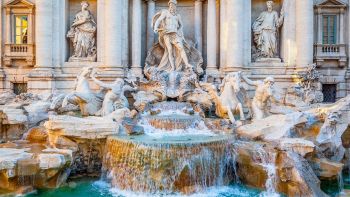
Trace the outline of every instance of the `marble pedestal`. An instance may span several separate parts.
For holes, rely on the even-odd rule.
[[[256,61],[256,62],[261,63],[281,63],[282,62],[280,58],[258,58]]]

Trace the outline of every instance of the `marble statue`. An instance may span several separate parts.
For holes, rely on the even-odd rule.
[[[320,129],[320,131],[317,137],[316,136],[316,141],[319,147],[319,151],[326,157],[331,160],[334,161],[340,162],[342,160],[344,156],[345,150],[342,144],[342,136],[348,127],[347,121],[343,121],[342,112],[335,111],[331,111],[331,112],[327,114],[323,125]]]
[[[239,112],[240,120],[245,120],[245,117],[243,109],[243,102],[239,99],[238,94],[240,94],[241,88],[242,88],[241,83],[241,78],[239,72],[234,72],[236,73],[231,73],[227,74],[223,80],[222,84],[220,86],[220,93],[218,96],[216,89],[210,84],[202,84],[208,92],[215,104],[216,108],[216,115],[221,118],[229,118],[233,125],[236,121],[234,117],[234,114],[236,111]]]
[[[170,9],[166,10],[166,9],[162,10],[155,15],[152,22],[154,32],[159,34],[159,41],[160,45],[164,48],[164,53],[161,61],[157,69],[169,71],[180,71],[186,68],[194,69],[193,67],[189,62],[184,46],[185,41],[182,29],[183,25],[181,18],[176,9],[177,1],[175,0],[170,0],[168,4]]]
[[[208,95],[205,91],[202,91],[199,85],[199,78],[203,73],[203,59],[201,54],[194,46],[190,46],[185,40],[183,32],[183,25],[181,18],[176,9],[177,4],[177,0],[170,0],[168,3],[170,9],[165,9],[158,12],[153,18],[152,23],[152,27],[155,32],[159,34],[159,42],[153,45],[148,52],[148,53],[145,63],[144,72],[146,79],[140,82],[141,90],[152,94],[157,97],[159,101],[164,101],[168,98],[172,99],[176,99],[181,102],[185,102],[189,100],[194,101],[199,105],[202,105],[208,107],[210,102]],[[195,99],[201,96],[205,99]]]
[[[73,55],[69,59],[69,61],[96,61],[96,55],[97,51],[96,44],[96,36],[97,26],[93,16],[88,9],[89,5],[87,1],[81,1],[82,10],[78,13],[77,13],[69,31],[68,30],[67,37],[72,41],[74,50]]]
[[[252,27],[254,36],[254,42],[256,45],[258,58],[275,58],[277,54],[278,44],[278,40],[277,36],[279,27],[283,24],[284,16],[284,11],[283,7],[279,16],[277,12],[273,10],[273,6],[274,2],[272,1],[267,1],[267,11],[262,12],[258,18],[254,22]]]
[[[322,86],[319,80],[321,76],[319,72],[318,72],[316,68],[316,64],[310,64],[312,65],[308,65],[306,72],[303,72],[299,73],[299,79],[301,88],[302,87],[304,95],[303,96],[304,101],[308,104],[320,103],[323,102],[323,94],[321,90]]]
[[[92,74],[91,72],[91,77],[96,84],[102,88],[106,89],[108,91],[105,95],[103,100],[102,107],[96,114],[96,115],[101,116],[106,116],[110,114],[117,109],[126,108],[130,107],[127,99],[124,95],[125,91],[131,91],[136,90],[130,86],[125,84],[124,79],[117,78],[113,83],[107,84],[95,78],[96,70],[93,70]]]
[[[180,16],[177,12],[176,8],[177,4],[177,0],[170,0],[168,4],[170,9],[164,9],[155,14],[152,21],[152,28],[159,36],[158,40],[159,42],[153,45],[149,51],[147,56],[145,65],[144,72],[147,78],[149,78],[156,73],[164,72],[169,73],[174,71],[178,72],[182,72],[187,69],[193,70],[197,75],[203,74],[203,68],[202,70],[203,60],[201,54],[194,46],[190,46],[186,41],[183,32],[183,24]]]
[[[88,79],[93,69],[92,67],[86,67],[84,68],[83,68],[81,73],[76,77],[74,92],[70,94],[67,95],[64,99],[62,105],[63,108],[67,106],[70,103],[75,105],[79,105],[81,113],[84,116],[92,116],[96,114],[96,112],[100,110],[102,102],[102,98],[97,94],[94,93],[91,89],[89,85]]]
[[[271,103],[279,103],[279,100],[276,95],[274,85],[274,78],[272,77],[268,77],[263,80],[264,81],[257,80],[259,81],[253,81],[247,78],[246,76],[242,75],[242,79],[249,85],[257,87],[256,88],[255,95],[251,104],[251,108],[253,115],[253,120],[260,120],[268,116],[268,104]]]

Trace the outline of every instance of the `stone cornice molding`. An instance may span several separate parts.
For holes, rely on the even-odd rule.
[[[4,4],[3,7],[8,8],[23,8],[34,9],[35,6],[36,5],[31,2],[26,0],[13,0],[9,2]],[[23,5],[20,5],[21,4]]]
[[[314,6],[315,9],[321,8],[338,9],[343,8],[347,8],[347,4],[343,3],[343,2],[336,0],[324,0]]]

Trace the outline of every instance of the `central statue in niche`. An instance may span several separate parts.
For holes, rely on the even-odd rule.
[[[277,52],[278,48],[278,37],[277,39],[278,30],[283,23],[284,17],[284,8],[282,8],[280,15],[273,9],[274,2],[270,0],[266,2],[267,6],[267,11],[262,12],[258,18],[254,22],[252,27],[254,35],[254,41],[256,45],[257,51],[256,57],[261,58],[276,58],[278,54]]]
[[[177,4],[176,0],[172,0],[168,2],[169,8],[168,10],[164,9],[159,12],[154,16],[152,24],[155,33],[159,33],[159,41],[160,45],[164,48],[164,53],[160,63],[158,69],[162,70],[171,71],[180,71],[184,69],[193,69],[192,65],[189,63],[188,58],[184,49],[184,45],[185,41],[182,29],[183,25],[180,15],[177,14],[176,5]]]
[[[158,95],[161,95],[162,99],[170,98],[182,100],[189,91],[198,88],[198,83],[199,76],[203,74],[202,64],[203,66],[203,59],[200,52],[195,48],[186,42],[183,32],[183,24],[180,16],[177,12],[177,0],[170,0],[168,3],[170,9],[164,9],[155,14],[153,18],[152,25],[153,30],[159,35],[158,43],[155,43],[149,51],[145,62],[144,73],[146,77],[150,82],[154,82],[161,85],[157,89]]]

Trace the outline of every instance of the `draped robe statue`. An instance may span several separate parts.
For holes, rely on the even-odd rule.
[[[156,33],[159,33],[159,44],[164,50],[162,58],[158,66],[158,70],[163,70],[168,72],[177,71],[182,71],[186,69],[193,69],[193,66],[189,62],[185,49],[186,42],[184,38],[182,29],[183,25],[179,14],[177,14],[176,8],[177,0],[170,0],[168,4],[169,4],[169,8],[167,11],[166,9],[162,10],[155,15],[152,22],[153,28]]]
[[[278,48],[277,43],[278,41],[277,36],[279,27],[283,24],[284,17],[284,13],[283,8],[279,17],[277,12],[273,10],[273,1],[267,1],[267,6],[268,10],[261,13],[259,17],[258,17],[253,24],[254,41],[256,45],[258,58],[274,58],[278,55],[277,50]]]
[[[97,53],[95,37],[96,37],[97,26],[93,16],[88,9],[89,4],[85,1],[81,2],[82,10],[76,15],[70,30],[68,31],[67,36],[71,40],[73,44],[74,50],[72,57],[70,57],[69,61],[96,61],[96,53]]]

